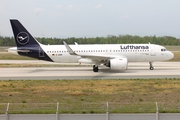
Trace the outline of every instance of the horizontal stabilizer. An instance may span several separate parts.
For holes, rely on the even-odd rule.
[[[29,50],[17,50],[17,47],[13,47],[6,50],[9,52],[19,52],[26,53],[31,51]]]

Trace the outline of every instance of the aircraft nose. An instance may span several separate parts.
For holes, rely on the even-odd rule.
[[[175,55],[171,52],[170,51],[168,55],[169,59],[172,59],[174,56]]]

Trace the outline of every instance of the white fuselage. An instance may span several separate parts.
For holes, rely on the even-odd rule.
[[[69,45],[75,53],[82,55],[93,55],[118,56],[122,57],[121,56],[128,58],[128,62],[144,62],[148,61],[152,62],[157,61],[163,61],[171,59],[174,57],[173,53],[170,53],[172,52],[166,50],[163,46],[151,44],[100,44],[96,45]],[[65,63],[77,63],[81,57],[72,55],[71,56],[64,45],[41,45],[42,48],[46,53],[54,62]]]

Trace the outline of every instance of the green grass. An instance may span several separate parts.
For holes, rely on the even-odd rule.
[[[164,46],[167,50],[174,51],[180,51],[180,46]]]
[[[180,89],[180,79],[156,79],[142,80],[144,79],[126,80],[119,80],[51,80],[47,81],[45,80],[11,81],[13,80],[5,81],[0,81],[0,113],[4,114],[6,107],[7,103],[10,102],[10,106],[9,113],[55,113],[56,109],[56,103],[59,102],[60,103],[59,108],[59,113],[106,113],[106,102],[109,102],[109,113],[154,113],[156,109],[155,104],[156,100],[158,103],[160,112],[180,112],[179,105],[180,107],[180,95],[179,97]]]
[[[23,56],[17,55],[11,53],[5,52],[0,52],[0,60],[35,60],[32,58],[27,57]]]

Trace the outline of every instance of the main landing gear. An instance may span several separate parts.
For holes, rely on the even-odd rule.
[[[93,70],[94,72],[98,72],[98,70],[99,70],[97,65],[93,65]]]
[[[154,70],[154,68],[151,61],[150,63],[149,61],[150,66],[150,70]]]

